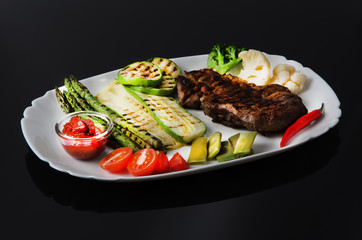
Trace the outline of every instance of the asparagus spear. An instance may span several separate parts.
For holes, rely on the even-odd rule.
[[[65,113],[69,113],[74,111],[73,110],[69,103],[68,102],[66,98],[58,88],[59,87],[55,87],[56,98],[62,109]]]
[[[72,76],[70,80],[72,85],[74,89],[79,95],[81,97],[85,99],[89,105],[93,107],[97,111],[103,113],[107,115],[112,119],[115,124],[119,125],[124,128],[126,128],[149,144],[149,146],[159,150],[162,149],[163,144],[161,140],[152,135],[146,130],[141,128],[141,126],[137,126],[130,123],[115,111],[103,104],[91,94],[89,90],[81,83]]]
[[[83,109],[72,95],[67,91],[63,91],[63,94],[74,111],[82,111]]]
[[[81,97],[79,95],[75,90],[72,85],[71,80],[70,80],[67,78],[65,78],[64,83],[70,94],[75,98],[78,103],[83,109],[83,110],[90,111],[94,111],[94,109]],[[69,77],[73,80],[76,80],[73,74]]]

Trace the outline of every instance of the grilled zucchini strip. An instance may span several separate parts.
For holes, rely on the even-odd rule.
[[[185,109],[176,102],[176,100],[171,97],[160,96],[152,95],[134,91],[128,88],[126,88],[130,94],[136,98],[149,112],[164,130],[176,139],[181,142],[186,144],[199,137],[204,135],[206,131],[206,125],[200,120],[191,114]]]
[[[131,90],[128,91],[124,85],[119,83],[116,79],[109,84],[97,95],[97,99],[104,104],[115,111],[122,116],[131,124],[138,126],[151,134],[162,141],[163,147],[166,149],[176,149],[182,147],[184,144],[174,138],[165,131],[150,113],[142,103],[133,96],[130,92]]]

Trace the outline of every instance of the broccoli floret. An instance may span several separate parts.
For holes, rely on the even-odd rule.
[[[242,59],[238,57],[238,55],[241,51],[245,51],[247,49],[243,48],[240,48],[232,44],[228,45],[224,44],[215,44],[212,48],[209,54],[207,62],[207,68],[213,69],[215,71],[221,74],[225,74],[227,72],[238,63],[242,60]]]

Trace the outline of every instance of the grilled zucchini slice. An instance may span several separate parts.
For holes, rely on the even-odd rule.
[[[158,139],[162,141],[163,147],[166,149],[176,149],[185,145],[179,141],[178,141],[165,131],[150,113],[143,104],[130,93],[130,90],[116,80],[115,80],[108,84],[99,94],[98,92],[97,98],[104,104],[115,111],[126,119],[129,123],[140,127],[138,128],[144,129]]]
[[[150,87],[154,87],[159,86],[162,82],[162,71],[157,65],[150,62],[144,61],[136,62],[128,65],[120,70],[117,75],[120,83],[127,85],[136,85]]]
[[[199,137],[204,135],[207,129],[205,124],[200,120],[191,114],[189,112],[176,102],[176,100],[171,97],[159,96],[137,92],[127,88],[130,93],[145,107],[159,124],[167,132],[177,140],[186,144]]]
[[[176,86],[176,79],[169,75],[163,75],[161,85],[157,87],[151,87],[135,86],[129,85],[128,87],[139,92],[155,95],[162,96],[170,96],[174,93]]]
[[[163,74],[168,75],[169,75],[175,79],[180,75],[181,75],[181,71],[177,65],[171,60],[166,58],[156,57],[149,59],[148,61],[157,65],[161,70]]]

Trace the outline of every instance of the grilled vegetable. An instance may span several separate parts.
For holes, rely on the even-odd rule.
[[[76,100],[83,109],[83,110],[88,111],[94,111],[93,107],[92,107],[88,104],[84,98],[80,97],[78,93],[77,93],[72,85],[71,81],[77,81],[77,79],[74,75],[70,75],[70,79],[66,78],[65,77],[64,84],[69,92]]]
[[[221,146],[221,140],[222,134],[219,132],[214,132],[209,139],[208,144],[208,159],[212,159],[220,152]]]
[[[228,139],[231,145],[233,150],[233,154],[238,156],[239,157],[245,156],[249,154],[251,152],[254,141],[257,134],[256,130],[251,132],[243,132],[236,134],[232,136]]]
[[[188,163],[192,164],[195,163],[206,163],[207,157],[207,138],[205,137],[199,137],[192,141],[192,143],[190,153],[188,159]]]
[[[61,108],[65,113],[69,113],[74,111],[70,104],[67,100],[66,98],[59,89],[58,87],[55,87],[56,98]]]
[[[120,83],[127,85],[135,85],[144,86],[155,87],[160,85],[162,81],[162,71],[157,65],[150,62],[144,61],[140,61],[142,62],[136,62],[128,65],[122,69],[118,72],[118,79]]]
[[[135,124],[136,123],[130,121],[112,109],[105,105],[91,94],[89,90],[81,83],[78,81],[74,80],[70,82],[80,97],[84,98],[87,102],[90,105],[97,111],[103,113],[107,115],[112,119],[114,123],[122,127],[127,129],[145,141],[147,144],[146,146],[142,146],[143,148],[148,147],[152,147],[156,149],[162,149],[162,141],[148,132],[143,126]]]
[[[163,75],[161,85],[157,87],[151,87],[137,86],[129,85],[128,87],[139,92],[155,95],[164,96],[170,96],[174,93],[176,86],[176,82],[175,78],[174,78],[169,75]]]
[[[157,96],[133,91],[130,89],[128,89],[131,95],[135,97],[149,112],[157,122],[158,124],[162,126],[164,130],[176,139],[181,142],[186,143],[190,142],[198,137],[203,136],[206,131],[206,128],[205,124],[182,107],[171,97]]]
[[[84,110],[82,108],[73,96],[67,91],[63,91],[63,94],[74,111],[80,111]]]
[[[175,149],[179,148],[184,145],[179,141],[178,141],[165,131],[165,129],[158,123],[150,112],[145,106],[142,100],[135,98],[133,91],[127,88],[122,84],[115,80],[109,84],[96,96],[99,101],[103,104],[107,106],[125,118],[128,124],[134,125],[148,132],[162,141],[164,148],[169,149]]]
[[[155,57],[148,60],[148,61],[153,63],[157,65],[161,70],[164,75],[169,75],[175,79],[180,75],[181,75],[181,71],[177,65],[171,60],[166,58]]]

